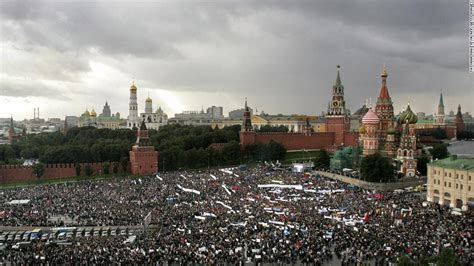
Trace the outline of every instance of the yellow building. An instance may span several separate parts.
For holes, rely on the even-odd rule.
[[[252,115],[251,120],[254,130],[258,130],[264,126],[270,126],[275,127],[284,126],[288,128],[290,132],[301,133],[303,132],[303,129],[306,124],[306,118],[309,118],[309,122],[315,133],[316,132],[326,132],[326,122],[323,118],[316,116],[294,115]],[[224,119],[220,121],[216,122],[211,125],[214,129],[216,127],[221,129],[227,126],[242,125],[242,118],[236,119]]]
[[[474,159],[458,158],[454,155],[449,158],[438,160],[428,164],[428,181],[427,199],[428,201],[455,208],[459,208],[462,210],[467,210],[474,202]]]
[[[116,129],[126,127],[126,120],[120,118],[120,113],[111,114],[110,109],[107,102],[102,114],[98,115],[93,108],[91,112],[87,110],[79,117],[78,122],[78,127],[82,127],[89,126],[100,128]]]

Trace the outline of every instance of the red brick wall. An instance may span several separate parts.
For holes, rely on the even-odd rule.
[[[252,131],[240,131],[239,133],[240,143],[242,147],[247,145],[252,144],[256,142],[255,135],[256,137],[256,133]]]
[[[320,133],[314,133],[308,136],[301,133],[282,133],[278,132],[260,133],[255,133],[255,142],[260,143],[268,143],[272,140],[282,144],[287,150],[317,149],[332,149],[334,142],[334,133],[330,132]]]
[[[343,137],[344,139],[344,145],[347,146],[357,146],[358,141],[359,137],[359,133],[357,132],[345,132]]]
[[[344,136],[345,132],[349,131],[349,121],[347,120],[343,117],[327,117],[326,124],[326,132],[330,132],[335,134],[335,138],[334,143],[337,145],[341,145],[341,143],[344,143]]]
[[[31,166],[11,165],[2,165],[0,168],[0,183],[10,183],[22,181],[32,181],[38,179],[33,173]],[[54,179],[59,178],[76,176],[76,173],[74,164],[46,164],[44,174],[40,179]],[[85,164],[81,164],[81,176],[85,176],[85,172],[84,170],[87,165],[90,165],[94,171],[94,174],[98,174],[102,172],[102,163],[93,163],[87,164],[83,163]],[[109,163],[110,166],[109,171],[111,174],[113,170],[113,163]],[[123,169],[119,166],[119,172]]]
[[[131,170],[132,174],[141,174],[139,175],[148,174],[153,174],[158,172],[158,152],[154,150],[153,146],[145,147],[140,147],[134,146],[130,152],[130,160]]]
[[[457,138],[456,137],[456,127],[452,126],[446,126],[445,128],[448,140],[449,139]]]
[[[439,129],[440,128],[445,130],[447,137],[447,139],[451,139],[456,138],[456,134],[457,130],[456,131],[456,126],[452,125],[446,125],[442,126],[439,126]],[[415,129],[416,134],[420,134],[424,132],[430,132],[435,131],[438,127],[434,127],[435,128],[419,129]],[[427,140],[430,138],[425,138],[423,139]],[[425,137],[427,136],[423,136],[421,137]]]

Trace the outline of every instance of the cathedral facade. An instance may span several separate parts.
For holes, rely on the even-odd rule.
[[[400,171],[406,176],[416,176],[416,161],[415,156],[419,155],[420,151],[417,147],[416,136],[414,126],[417,121],[417,116],[413,112],[409,104],[399,117],[397,121],[394,116],[393,103],[389,94],[387,83],[388,74],[385,66],[381,75],[382,83],[375,109],[375,112],[370,105],[369,109],[362,119],[362,125],[359,130],[360,142],[363,149],[363,155],[367,156],[375,153],[379,153],[392,158],[400,162]]]
[[[152,100],[149,96],[145,102],[145,112],[140,114],[140,119],[145,121],[146,126],[148,129],[152,129],[159,130],[160,127],[167,124],[168,122],[168,114],[164,113],[161,107],[158,107],[156,111],[154,113],[153,109],[153,105]]]
[[[110,107],[107,101],[106,101],[101,114],[99,116],[93,108],[89,113],[88,109],[79,117],[78,122],[78,127],[90,126],[100,128],[117,129],[122,127],[124,120],[120,118],[120,113],[112,114]]]

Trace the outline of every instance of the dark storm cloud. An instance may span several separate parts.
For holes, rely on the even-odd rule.
[[[43,55],[36,51],[51,50],[53,55],[48,59],[62,63],[41,64],[39,73],[49,79],[76,81],[90,70],[88,61],[105,62],[130,77],[136,76],[142,86],[192,92],[197,91],[229,92],[240,98],[247,95],[268,111],[292,113],[318,113],[325,109],[335,77],[335,66],[340,64],[349,105],[353,111],[371,96],[375,101],[380,85],[379,73],[385,62],[389,70],[389,85],[392,95],[403,97],[393,99],[397,104],[405,103],[407,96],[418,97],[415,92],[423,91],[433,96],[442,90],[449,96],[472,95],[467,74],[467,5],[464,0],[449,1],[441,0],[391,1],[337,1],[286,1],[156,2],[71,1],[67,2],[5,1],[0,3],[1,30],[6,42],[29,52],[34,62],[43,62]],[[418,108],[431,112],[433,105],[425,102]],[[34,76],[30,68],[19,68],[16,72],[23,71]],[[11,76],[20,75],[12,70],[4,72]],[[198,106],[207,99],[195,99]],[[4,62],[1,68],[9,68],[9,62]],[[285,104],[275,104],[285,98]]]

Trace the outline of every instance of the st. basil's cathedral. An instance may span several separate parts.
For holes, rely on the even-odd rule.
[[[400,171],[406,176],[415,176],[417,164],[415,157],[421,153],[421,150],[417,148],[417,138],[415,132],[414,125],[417,121],[417,116],[411,109],[409,104],[397,120],[394,115],[393,103],[389,94],[387,83],[388,74],[385,66],[381,74],[382,82],[380,91],[374,111],[371,106],[362,119],[362,125],[359,130],[360,143],[363,148],[363,155],[367,156],[372,154],[379,153],[393,158],[401,163],[401,167]]]

